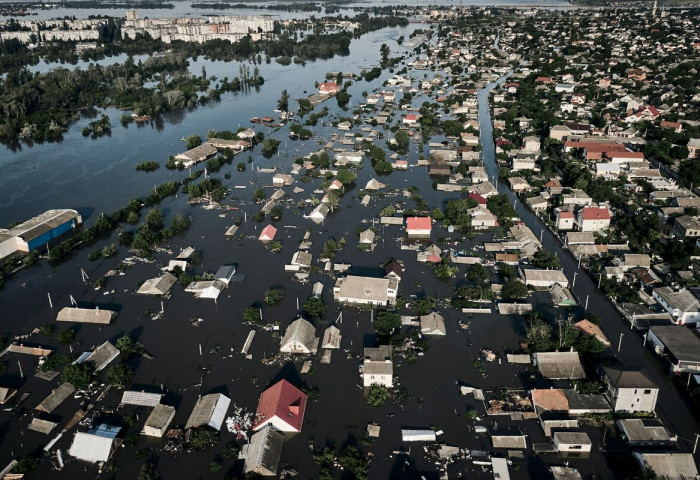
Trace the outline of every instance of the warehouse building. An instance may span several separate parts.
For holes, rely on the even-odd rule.
[[[54,209],[46,212],[9,229],[0,229],[0,259],[5,258],[17,252],[28,253],[46,245],[52,240],[74,229],[77,225],[82,223],[82,218],[77,211],[69,209]]]

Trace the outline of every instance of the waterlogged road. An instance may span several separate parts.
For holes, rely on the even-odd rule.
[[[571,285],[575,296],[582,302],[588,304],[588,310],[603,319],[601,326],[603,331],[613,344],[612,349],[615,356],[625,365],[629,367],[639,368],[660,388],[657,405],[657,413],[670,432],[679,434],[679,447],[684,451],[692,451],[696,433],[700,431],[700,427],[688,402],[681,396],[671,380],[667,378],[664,368],[658,358],[650,350],[643,345],[643,338],[628,327],[613,305],[582,268],[578,267],[577,260],[569,253],[562,248],[562,244],[557,238],[533,212],[527,208],[505,184],[497,184],[498,173],[489,103],[489,92],[508,78],[509,73],[478,91],[479,121],[485,168],[500,193],[507,195],[511,202],[515,202],[515,208],[519,216],[536,235],[541,235],[542,243],[545,248],[556,254]],[[622,346],[618,353],[618,345]]]

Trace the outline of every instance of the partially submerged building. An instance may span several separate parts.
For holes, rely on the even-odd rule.
[[[249,442],[242,446],[238,459],[244,460],[244,472],[246,475],[251,474],[256,474],[264,476],[277,476],[281,454],[283,448],[284,436],[273,428],[272,425],[266,425],[265,427],[252,435]]]
[[[121,426],[112,426],[103,424],[84,432],[77,432],[69,451],[69,454],[79,460],[91,463],[105,462],[109,459],[121,442],[116,438],[121,430]]]
[[[52,209],[9,229],[0,229],[0,260],[18,252],[28,253],[46,245],[51,241],[70,231],[83,222],[82,218],[76,210],[68,209]]]
[[[176,410],[173,406],[158,404],[153,409],[146,421],[143,429],[141,433],[148,436],[158,437],[162,437],[167,430],[175,415]]]
[[[318,346],[319,338],[315,336],[315,326],[303,318],[299,318],[292,322],[286,330],[280,345],[280,352],[294,354],[309,354],[316,353]]]
[[[167,295],[171,288],[177,282],[177,278],[173,274],[165,272],[162,276],[146,280],[139,288],[136,293],[140,294],[160,296]]]
[[[257,431],[262,429],[269,425],[279,432],[301,432],[307,401],[307,395],[286,380],[281,380],[267,389],[261,394],[256,412],[253,426],[253,430]]]
[[[192,412],[186,424],[185,429],[196,428],[207,425],[218,431],[223,424],[225,415],[231,402],[231,399],[220,393],[204,395],[198,399]]]
[[[95,308],[65,307],[59,311],[56,320],[60,322],[86,323],[99,324],[109,324],[117,314],[117,312],[110,310]]]
[[[364,348],[364,359],[362,367],[363,387],[370,387],[373,385],[380,385],[389,388],[393,388],[393,364],[391,356],[391,346],[387,345],[380,345],[379,347],[373,348]]]

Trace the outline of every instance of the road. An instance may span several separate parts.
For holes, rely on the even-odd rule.
[[[562,244],[537,216],[523,204],[504,182],[497,184],[498,169],[495,159],[495,150],[489,104],[489,93],[496,85],[505,81],[510,74],[506,74],[495,83],[491,83],[478,92],[479,120],[484,163],[488,174],[497,186],[499,193],[507,195],[511,201],[515,202],[515,209],[522,220],[537,236],[541,234],[543,247],[556,254],[577,298],[584,303],[588,297],[588,310],[602,318],[601,328],[612,344],[611,349],[616,357],[626,366],[640,368],[659,388],[656,413],[671,433],[679,436],[678,444],[683,451],[692,452],[696,436],[700,430],[700,426],[690,406],[667,376],[661,361],[651,350],[643,345],[643,338],[629,328],[612,303],[597,287],[595,283],[582,268],[578,268],[578,261],[569,253],[562,248]],[[616,351],[621,337],[621,351]]]

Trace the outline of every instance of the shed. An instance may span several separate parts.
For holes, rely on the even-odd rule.
[[[225,415],[228,409],[231,399],[222,394],[218,393],[216,394],[209,394],[199,398],[196,403],[190,416],[186,424],[185,429],[196,428],[206,425],[210,426],[216,430],[220,430],[224,420]]]
[[[152,411],[146,421],[143,429],[141,433],[148,436],[159,437],[163,436],[174,417],[176,411],[174,407],[169,405],[157,404]]]
[[[146,280],[135,293],[139,294],[160,296],[162,295],[166,295],[177,281],[177,277],[171,274],[166,272],[162,276]]]
[[[123,393],[120,405],[132,405],[150,407],[154,407],[159,404],[160,404],[163,394],[155,393],[150,393],[143,391],[138,391],[128,390]]]
[[[116,316],[117,312],[109,310],[96,308],[92,309],[73,307],[64,307],[58,314],[56,320],[62,322],[86,323],[101,324],[109,324],[114,317]]]
[[[499,480],[510,480],[508,461],[506,458],[495,457],[497,458],[492,458],[492,464],[494,479]]]
[[[538,352],[533,354],[533,361],[538,367],[540,372],[545,378],[552,379],[576,379],[585,378],[585,373],[580,361],[578,352],[571,351],[569,352]]]
[[[6,387],[0,387],[0,405],[5,403],[7,402],[16,394],[17,390],[12,388]]]
[[[72,384],[65,382],[56,389],[39,404],[35,409],[49,414],[75,392],[75,388]]]
[[[671,435],[659,419],[652,419],[629,418],[616,420],[616,425],[629,445],[633,447],[642,448],[656,448],[660,447],[669,448],[675,448],[677,437]]]
[[[57,423],[37,418],[33,418],[28,428],[33,431],[44,434],[48,435],[57,425]]]
[[[403,442],[436,442],[436,434],[434,430],[426,429],[401,429],[402,439]]]
[[[251,473],[266,476],[276,476],[283,447],[284,439],[284,435],[278,432],[270,425],[252,435],[249,442],[242,447],[238,458],[244,460],[244,473],[247,475]]]
[[[217,271],[214,276],[214,279],[223,283],[228,286],[236,272],[236,265],[222,265]]]
[[[502,427],[491,429],[489,432],[492,442],[494,448],[521,449],[527,449],[527,441],[526,437],[518,427],[514,426],[509,427]]]
[[[553,442],[558,452],[573,452],[586,453],[591,451],[592,443],[586,432],[555,432],[553,436]]]

